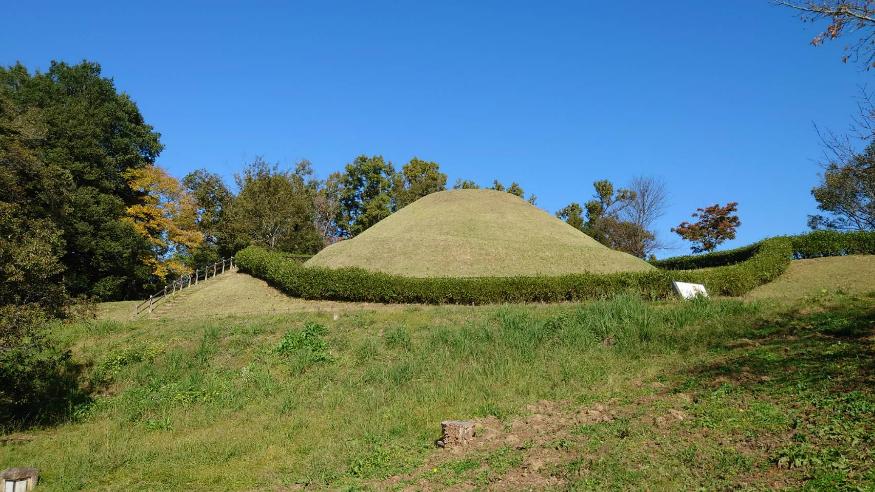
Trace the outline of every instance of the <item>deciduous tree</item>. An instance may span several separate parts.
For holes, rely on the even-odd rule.
[[[45,129],[39,110],[22,108],[0,90],[0,196],[0,278],[0,305],[14,305],[37,304],[56,314],[66,301],[61,275],[64,269],[60,259],[64,252],[63,232],[56,222],[67,212],[67,198],[74,185],[69,175],[62,167],[45,164],[39,151],[45,137]]]
[[[624,220],[636,225],[636,229],[629,229],[636,249],[641,251],[640,257],[644,258],[653,256],[656,251],[666,247],[658,239],[654,226],[655,222],[664,215],[668,200],[668,195],[664,183],[657,178],[644,176],[640,176],[633,179],[628,188],[632,193],[629,203],[621,214]]]
[[[826,215],[810,215],[808,223],[814,229],[830,229],[868,231],[875,230],[875,142],[869,144],[863,152],[848,154],[844,161],[832,161],[827,164],[820,184],[812,189],[812,194],[818,203],[818,209],[826,213]]]
[[[465,180],[459,177],[454,184],[452,189],[480,189],[479,185],[475,182],[471,180]]]
[[[708,252],[713,251],[720,243],[736,238],[736,230],[742,223],[736,214],[737,210],[737,202],[731,202],[723,206],[716,204],[703,208],[699,208],[691,216],[699,219],[693,223],[685,221],[671,230],[692,243],[691,250],[695,253]]]
[[[145,167],[128,170],[126,174],[129,185],[140,197],[140,202],[128,207],[125,218],[139,235],[146,239],[152,247],[151,253],[142,257],[143,262],[151,268],[153,274],[163,281],[169,275],[177,276],[190,271],[184,259],[203,243],[204,235],[197,226],[198,214],[195,198],[184,189],[178,181],[158,166],[151,165]]]
[[[323,241],[323,245],[327,246],[336,242],[343,236],[339,224],[342,219],[340,202],[341,198],[341,182],[343,178],[342,174],[338,172],[334,172],[323,182],[319,186],[314,197],[314,219],[315,225]]]
[[[228,242],[226,216],[234,197],[225,184],[221,176],[205,169],[198,169],[187,174],[183,179],[182,184],[189,195],[193,198],[196,205],[196,222],[198,230],[203,234],[204,240],[200,247],[194,249],[192,261],[195,266],[212,263],[223,257],[231,256],[235,253]]]
[[[63,285],[64,266],[61,260],[64,250],[63,232],[57,221],[68,211],[66,207],[73,183],[68,172],[59,166],[47,163],[41,154],[47,132],[40,110],[19,105],[0,88],[0,280],[0,405],[0,426],[5,430],[19,426],[26,426],[38,420],[46,422],[63,415],[75,402],[69,398],[78,394],[75,370],[69,351],[58,348],[55,341],[45,335],[47,321],[65,314],[71,302]]]
[[[441,172],[437,163],[423,160],[414,157],[395,175],[394,192],[395,201],[393,209],[398,210],[426,195],[446,189],[447,175]]]
[[[312,173],[308,163],[301,163],[294,172],[280,170],[278,164],[269,164],[261,158],[257,158],[240,174],[236,176],[239,193],[233,201],[228,212],[228,227],[235,250],[253,244],[292,253],[309,254],[317,252],[324,244],[315,226],[314,189],[308,181]]]
[[[595,192],[593,198],[585,203],[586,215],[586,221],[583,228],[584,232],[603,244],[613,249],[629,253],[639,257],[645,257],[645,241],[652,239],[654,235],[640,226],[622,218],[629,209],[636,198],[635,192],[626,188],[615,189],[614,185],[608,180],[600,180],[593,183]]]
[[[341,218],[339,225],[344,237],[354,237],[391,214],[393,210],[392,182],[395,171],[391,163],[384,160],[382,156],[370,156],[361,155],[346,166],[341,182],[340,196]]]
[[[661,212],[664,205],[664,193],[659,183],[648,178],[639,178],[633,181],[633,185],[645,193],[640,197],[634,189],[616,189],[609,180],[600,180],[593,183],[594,196],[582,206],[577,202],[573,202],[557,212],[556,216],[610,248],[626,252],[642,258],[649,256],[657,246],[654,233],[648,228]]]
[[[815,46],[821,45],[827,40],[834,40],[840,37],[847,36],[851,38],[851,42],[845,48],[846,53],[843,57],[843,62],[851,59],[865,64],[867,69],[875,67],[875,3],[871,0],[812,0],[802,1],[778,0],[774,3],[797,10],[804,22],[815,22],[826,21],[828,26],[811,40],[811,44]]]

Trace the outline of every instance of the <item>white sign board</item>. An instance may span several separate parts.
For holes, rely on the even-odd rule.
[[[676,292],[685,299],[693,299],[698,296],[708,297],[708,294],[703,284],[698,284],[674,281],[673,286]]]

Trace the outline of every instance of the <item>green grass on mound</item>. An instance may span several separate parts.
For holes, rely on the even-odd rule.
[[[354,267],[412,277],[475,277],[486,276],[557,275],[582,272],[603,273],[646,271],[654,268],[645,262],[628,254],[612,250],[544,211],[511,194],[489,190],[453,190],[431,194],[415,202],[373,226],[355,238],[334,244],[307,261],[305,265],[333,268]]]

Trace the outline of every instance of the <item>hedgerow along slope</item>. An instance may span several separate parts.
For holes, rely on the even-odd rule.
[[[476,304],[530,302],[556,302],[606,298],[627,292],[649,299],[659,299],[671,296],[673,279],[703,283],[711,293],[722,295],[740,295],[779,276],[789,263],[792,252],[790,239],[774,238],[750,247],[750,258],[740,263],[699,271],[671,271],[654,269],[646,272],[626,272],[607,274],[581,273],[552,276],[548,275],[504,277],[408,277],[353,268],[334,269],[302,266],[285,258],[280,254],[253,246],[240,251],[235,257],[240,270],[265,281],[294,297],[362,302],[446,304]]]
[[[305,263],[306,267],[344,268],[356,267],[371,271],[411,277],[499,277],[593,273],[643,272],[653,270],[652,266],[634,256],[607,248],[580,231],[514,195],[500,191],[467,189],[438,192],[424,197],[376,224],[355,238],[329,246]]]
[[[554,302],[609,298],[618,294],[629,293],[648,299],[662,299],[672,295],[671,280],[703,283],[711,294],[734,296],[742,295],[780,276],[793,259],[860,254],[875,254],[875,232],[846,233],[818,231],[796,236],[770,238],[746,247],[724,252],[666,259],[654,263],[660,268],[642,272],[625,272],[608,274],[580,273],[552,276],[548,275],[475,277],[411,277],[368,271],[358,268],[338,268],[304,267],[278,253],[251,246],[236,254],[236,261],[241,270],[266,281],[289,295],[300,298],[382,303],[473,304],[528,302]]]

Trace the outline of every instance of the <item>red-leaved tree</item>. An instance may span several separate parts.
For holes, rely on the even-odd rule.
[[[685,221],[671,230],[692,243],[691,249],[693,253],[709,252],[714,250],[719,244],[736,237],[736,230],[741,224],[739,217],[735,213],[737,209],[737,202],[731,202],[723,206],[716,204],[703,208],[699,208],[691,216],[699,219],[693,223]]]

